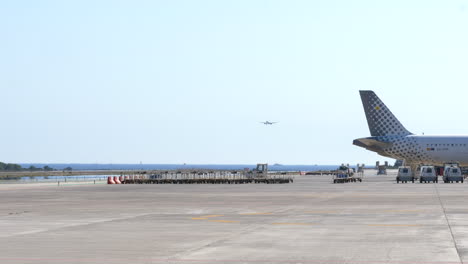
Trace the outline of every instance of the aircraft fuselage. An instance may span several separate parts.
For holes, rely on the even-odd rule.
[[[468,166],[468,136],[440,136],[418,135],[409,135],[405,136],[384,136],[363,138],[354,140],[353,144],[367,149],[376,152],[380,155],[396,159],[404,160],[408,163],[427,164],[443,166],[448,163],[457,163],[461,166]]]

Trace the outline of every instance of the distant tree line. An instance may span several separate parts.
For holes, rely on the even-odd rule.
[[[0,162],[0,171],[54,171],[54,169],[48,166],[47,165],[42,168],[39,168],[31,165],[29,168],[23,168],[21,165],[12,163],[6,163]]]
[[[0,162],[0,171],[20,171],[24,169],[20,166],[21,165],[10,163],[6,163]]]

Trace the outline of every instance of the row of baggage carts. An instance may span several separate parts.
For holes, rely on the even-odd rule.
[[[125,175],[108,177],[108,184],[263,184],[280,184],[293,183],[294,179],[292,175],[275,174],[263,175],[260,177],[256,177],[248,174],[227,172],[201,173],[194,172],[192,173],[186,173],[168,172],[166,173],[144,175]]]

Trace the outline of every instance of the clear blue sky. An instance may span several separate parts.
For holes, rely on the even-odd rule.
[[[0,107],[2,115],[0,161],[13,162],[138,163],[238,163],[329,164],[383,161],[387,159],[352,145],[352,139],[370,136],[358,93],[360,89],[375,90],[405,126],[416,134],[468,134],[468,0],[420,1],[264,1],[252,0],[218,1],[113,1],[2,1],[0,5],[0,85],[2,100]],[[276,126],[263,126],[259,121],[280,121]]]

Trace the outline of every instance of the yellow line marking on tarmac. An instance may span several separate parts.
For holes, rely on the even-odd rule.
[[[308,223],[272,223],[272,225],[316,225],[318,224]]]
[[[270,215],[273,213],[241,213],[243,214],[239,214],[242,215]]]
[[[208,218],[221,217],[225,215],[208,215],[206,216],[201,216],[204,218]]]
[[[416,224],[410,225],[412,224],[368,224],[368,226],[381,227],[418,227],[423,225]]]
[[[334,198],[343,197],[343,195],[302,195],[297,197],[313,198]]]
[[[190,218],[193,220],[207,220],[208,218],[194,217],[195,218]]]
[[[339,212],[337,211],[305,211],[305,213],[309,213],[320,214],[334,214]]]
[[[424,210],[385,210],[382,212],[424,212]]]
[[[300,195],[300,197],[328,197],[333,196],[331,195],[325,195],[327,194],[320,195],[316,194],[318,195]],[[334,196],[336,196],[336,195],[332,195]]]
[[[238,223],[239,221],[222,220],[208,220],[211,222],[227,223]]]

